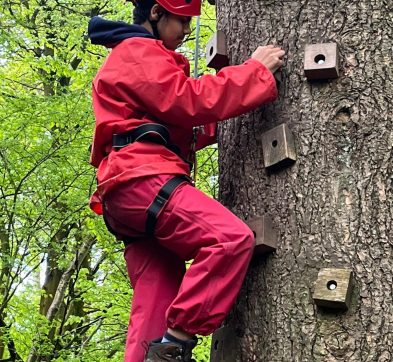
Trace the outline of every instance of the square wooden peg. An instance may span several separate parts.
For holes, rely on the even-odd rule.
[[[237,357],[236,351],[235,334],[233,330],[228,326],[223,326],[215,331],[212,336],[211,349],[210,358],[210,362],[237,362],[236,355]]]
[[[308,80],[322,79],[337,78],[339,75],[339,61],[338,48],[336,43],[324,43],[322,44],[316,44],[306,45],[305,49],[304,72]]]
[[[318,276],[315,286],[315,290],[313,296],[314,301],[318,306],[328,308],[345,310],[349,308],[351,298],[354,284],[353,274],[351,270],[347,269],[340,269],[326,268],[320,270]]]
[[[247,224],[254,233],[256,245],[255,246],[254,255],[263,255],[268,253],[273,252],[277,249],[277,233],[274,228],[272,220],[269,216],[265,215],[266,216],[257,217],[247,221]]]
[[[272,169],[277,169],[289,166],[295,162],[297,158],[295,146],[294,138],[292,133],[286,124],[281,124],[281,125],[270,130],[262,134],[262,143],[264,160],[264,164],[266,168]]]
[[[207,67],[212,68],[219,70],[224,67],[229,65],[229,61],[227,53],[226,39],[224,31],[219,30],[211,37],[207,45],[206,50],[206,59]]]

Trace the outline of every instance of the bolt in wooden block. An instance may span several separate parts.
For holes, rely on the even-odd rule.
[[[315,303],[319,306],[328,308],[345,310],[349,308],[350,301],[352,294],[354,283],[352,270],[346,269],[340,269],[326,268],[320,270],[318,276],[315,286],[315,290],[313,296]]]
[[[273,252],[277,249],[277,234],[274,228],[273,223],[269,216],[264,216],[255,218],[248,221],[247,222],[248,225],[253,232],[255,236],[255,242],[256,244],[254,254],[257,255],[261,255]]]
[[[304,72],[308,80],[322,79],[337,78],[339,75],[339,61],[338,48],[336,43],[324,43],[322,44],[318,44],[306,45],[305,49]]]
[[[223,326],[215,331],[212,337],[211,347],[210,362],[236,362],[236,344],[233,342],[236,337],[234,331],[227,326]]]
[[[213,68],[219,70],[224,67],[229,65],[229,61],[227,53],[226,40],[225,33],[219,30],[211,37],[207,45],[206,50],[206,59],[207,67]]]
[[[281,124],[281,125],[270,130],[262,134],[262,143],[264,160],[264,164],[266,168],[272,169],[277,169],[289,166],[295,162],[297,158],[295,147],[294,137],[292,133],[286,124]]]

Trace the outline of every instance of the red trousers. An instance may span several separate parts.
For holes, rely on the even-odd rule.
[[[131,283],[134,291],[126,347],[125,362],[143,362],[147,342],[162,336],[168,327],[182,330],[191,334],[209,335],[219,327],[230,310],[242,285],[255,244],[253,233],[246,224],[218,202],[188,184],[182,184],[175,191],[158,218],[154,238],[149,238],[144,234],[147,209],[163,184],[174,175],[160,175],[136,179],[119,187],[106,196],[104,201],[106,215],[109,223],[119,236],[133,237],[137,240],[125,248],[124,254]],[[193,259],[191,266],[186,270],[184,262]]]

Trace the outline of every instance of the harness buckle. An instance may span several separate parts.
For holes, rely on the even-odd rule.
[[[124,141],[125,138],[123,134],[113,134],[112,139],[112,146],[116,151],[121,149],[126,146],[126,143]]]

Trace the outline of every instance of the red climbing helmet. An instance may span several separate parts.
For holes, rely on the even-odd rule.
[[[159,4],[169,12],[177,15],[186,16],[199,16],[201,13],[201,0],[155,0]],[[132,2],[135,6],[144,0],[126,0]]]

